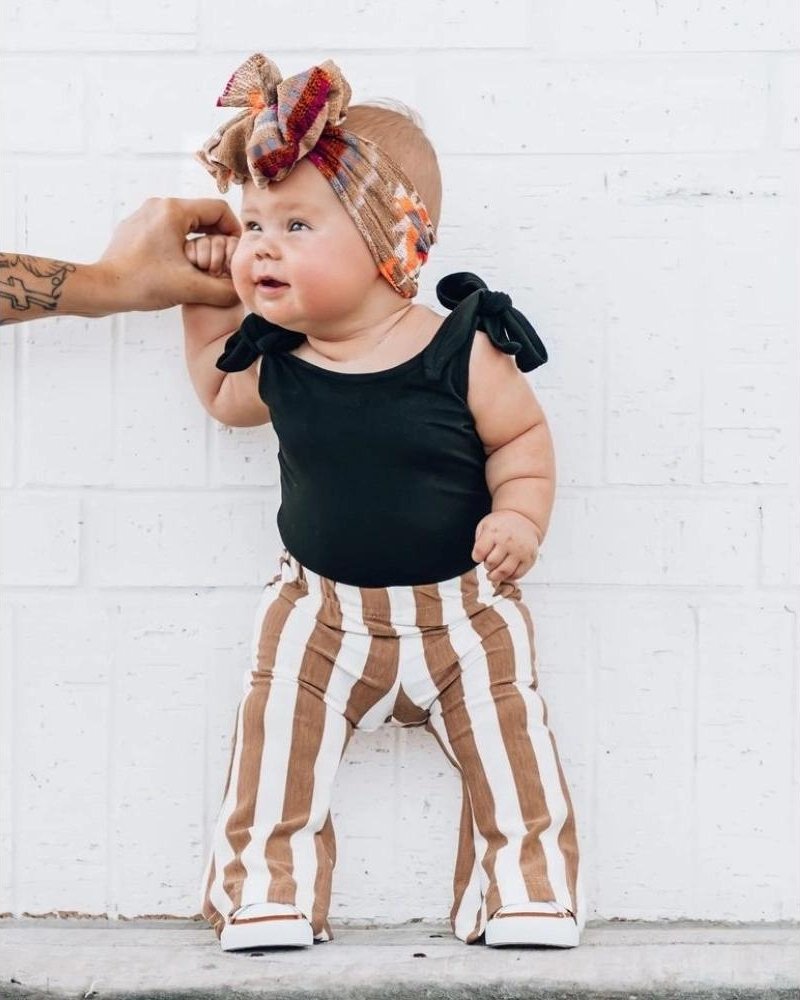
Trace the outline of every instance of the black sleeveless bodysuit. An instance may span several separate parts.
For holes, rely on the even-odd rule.
[[[245,370],[263,353],[258,392],[269,408],[278,439],[281,492],[278,527],[284,545],[299,562],[317,574],[348,584],[370,587],[432,583],[458,576],[476,565],[471,557],[476,525],[491,509],[491,497],[485,481],[485,453],[467,404],[468,366],[476,328],[483,329],[497,348],[515,357],[520,370],[527,371],[547,361],[547,353],[533,328],[504,293],[490,292],[477,276],[463,272],[443,278],[436,287],[438,300],[452,311],[423,351],[394,368],[368,373],[336,373],[288,353],[305,340],[303,335],[269,323],[255,313],[246,317],[240,329],[228,339],[217,367],[227,372]]]

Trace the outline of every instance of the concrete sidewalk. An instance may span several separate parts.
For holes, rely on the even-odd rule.
[[[150,1000],[216,997],[237,1000],[259,997],[399,1000],[403,998],[494,1000],[619,997],[630,998],[699,996],[800,1000],[800,927],[779,925],[657,924],[618,922],[588,925],[579,949],[488,949],[482,945],[467,946],[455,939],[447,926],[417,923],[395,927],[334,926],[335,940],[312,948],[243,955],[223,954],[207,926],[189,921],[131,921],[28,919],[0,921],[0,997],[26,998],[49,997],[113,998],[146,997]]]

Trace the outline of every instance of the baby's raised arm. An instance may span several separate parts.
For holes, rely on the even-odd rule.
[[[216,362],[222,353],[226,339],[239,328],[245,314],[244,307],[240,303],[231,308],[191,305],[184,306],[182,311],[185,339],[185,354],[190,378],[203,406],[218,421],[229,426],[256,426],[270,422],[269,409],[260,398],[258,390],[259,361],[242,372],[226,373],[216,367]],[[232,238],[218,237],[203,237],[186,242],[186,256],[199,268],[222,276],[229,272],[230,257],[236,241]]]

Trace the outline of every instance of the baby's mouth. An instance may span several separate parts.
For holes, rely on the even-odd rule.
[[[273,288],[284,287],[288,287],[287,283],[281,282],[276,279],[270,278],[265,278],[258,281],[259,286],[264,287]]]

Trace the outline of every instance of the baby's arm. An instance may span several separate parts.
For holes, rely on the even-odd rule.
[[[530,386],[512,358],[493,347],[487,336],[479,331],[476,335],[470,362],[468,403],[487,456],[486,481],[492,496],[492,512],[477,525],[473,559],[484,562],[492,580],[516,579],[529,570],[537,558],[539,547],[546,533],[553,504],[555,487],[555,466],[552,442],[545,416]]]
[[[218,421],[229,426],[256,426],[270,422],[269,409],[260,398],[258,390],[259,362],[255,363],[243,372],[226,373],[216,367],[216,362],[222,353],[226,339],[239,328],[244,317],[244,307],[240,304],[230,308],[195,305],[184,305],[182,311],[185,336],[185,354],[190,377],[196,391],[204,407]],[[200,269],[221,275],[227,271],[235,241],[228,240],[220,252],[220,238],[201,237],[187,242],[186,256]]]

